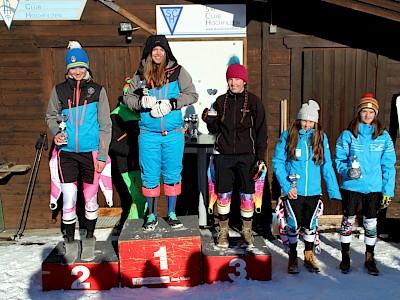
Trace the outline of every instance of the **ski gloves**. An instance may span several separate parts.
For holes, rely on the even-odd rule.
[[[388,207],[388,206],[392,200],[390,196],[383,195],[383,197],[381,201],[381,207],[379,208],[383,209],[387,207]]]
[[[177,109],[177,99],[173,98],[169,100],[157,100],[155,96],[150,96],[146,95],[141,98],[140,102],[142,107],[146,109],[151,109],[150,113],[152,117],[156,118],[160,118],[166,115],[172,111],[170,110]]]
[[[258,180],[261,176],[264,169],[265,167],[266,169],[266,164],[264,160],[260,159],[253,164],[252,170],[251,177],[251,178],[254,182]]]

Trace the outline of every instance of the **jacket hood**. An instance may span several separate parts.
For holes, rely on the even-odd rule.
[[[144,47],[143,53],[142,56],[142,60],[147,58],[147,57],[154,47],[159,46],[163,48],[166,52],[166,55],[167,65],[170,60],[177,62],[176,58],[175,58],[169,45],[168,41],[165,36],[166,35],[153,35],[148,38]]]

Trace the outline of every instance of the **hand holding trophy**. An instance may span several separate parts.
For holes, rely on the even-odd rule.
[[[57,118],[59,122],[59,127],[61,135],[61,136],[63,139],[63,141],[56,143],[59,145],[64,145],[68,144],[67,137],[65,132],[66,128],[66,123],[64,122],[68,119],[68,115],[60,113],[61,114],[57,114]]]
[[[208,116],[213,117],[217,116],[217,112],[214,108],[213,105],[216,99],[215,98],[216,92],[217,94],[217,89],[207,89],[207,91],[210,96],[210,101],[211,103],[210,108],[208,112]]]

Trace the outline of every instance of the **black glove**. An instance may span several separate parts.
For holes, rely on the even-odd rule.
[[[203,111],[202,115],[202,119],[204,122],[208,122],[205,120],[207,120],[209,109],[207,108],[206,107]]]
[[[134,93],[134,94],[140,96],[138,97],[143,97],[144,94],[143,89],[143,88],[139,88],[135,90]]]
[[[177,108],[177,99],[173,98],[172,98],[169,100],[172,108],[172,110],[176,110]]]
[[[266,164],[264,160],[260,159],[254,163],[254,164],[252,168],[251,178],[253,181],[257,181],[261,176],[264,169],[265,167],[266,169]]]

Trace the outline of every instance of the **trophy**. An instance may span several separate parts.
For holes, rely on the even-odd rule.
[[[189,130],[190,124],[190,119],[189,117],[185,117],[184,120],[183,131],[184,129],[185,142],[189,136],[189,134],[190,128]]]
[[[59,127],[61,134],[61,136],[64,140],[64,142],[60,142],[59,145],[64,145],[68,144],[67,138],[65,134],[66,127],[66,123],[64,122],[68,119],[68,115],[61,113],[59,114],[56,115],[56,116],[59,122]]]
[[[291,186],[292,188],[296,188],[297,186],[297,180],[301,179],[300,178],[300,175],[298,174],[290,174],[288,177],[289,181],[291,182]]]
[[[149,91],[147,87],[146,88],[146,84],[145,80],[141,80],[143,81],[140,81],[140,88],[144,89],[143,90],[143,96],[149,96]]]
[[[359,162],[355,159],[357,159],[357,156],[353,156],[351,157],[352,161],[351,167],[348,171],[348,175],[350,179],[358,179],[360,178],[362,174]]]
[[[291,182],[291,186],[292,188],[296,188],[297,184],[297,180],[301,179],[300,178],[300,175],[298,174],[292,174],[290,175],[289,176],[289,181]]]
[[[215,101],[214,97],[217,92],[217,89],[207,89],[207,91],[210,96],[210,100],[211,104],[210,109],[208,113],[208,116],[213,117],[217,116],[217,111],[213,108],[213,104]]]
[[[190,114],[189,117],[190,121],[192,126],[191,125],[190,136],[192,141],[196,141],[197,143],[198,135],[198,115],[196,114]]]

